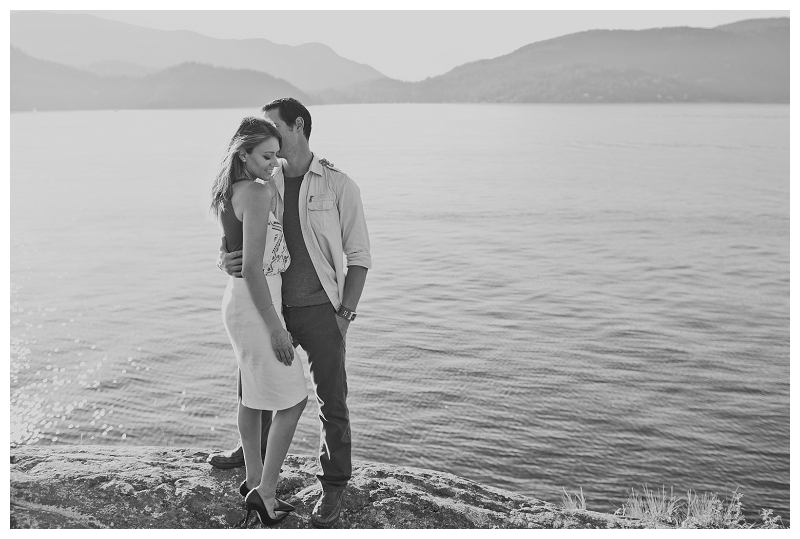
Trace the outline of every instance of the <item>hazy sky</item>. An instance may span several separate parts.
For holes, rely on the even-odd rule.
[[[277,43],[293,45],[309,42],[324,43],[346,58],[370,65],[389,77],[410,81],[415,81],[441,74],[463,63],[507,54],[526,44],[589,29],[639,29],[670,26],[711,27],[750,18],[789,16],[789,11],[582,11],[340,11],[85,11],[99,17],[165,30],[190,30],[216,38],[265,38]],[[265,1],[264,6],[275,5]]]

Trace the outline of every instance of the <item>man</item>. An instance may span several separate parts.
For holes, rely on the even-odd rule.
[[[324,491],[311,513],[314,526],[328,528],[338,520],[344,491],[352,473],[349,413],[346,404],[345,341],[349,325],[354,318],[371,261],[368,234],[359,189],[351,179],[325,160],[317,158],[310,149],[311,117],[307,108],[294,98],[282,98],[266,104],[261,110],[277,127],[282,137],[281,151],[282,169],[276,176],[278,191],[278,219],[282,221],[285,238],[291,257],[289,269],[282,274],[283,317],[296,345],[300,344],[307,353],[311,375],[318,403],[321,434],[319,457],[322,473],[317,475]],[[241,277],[241,252],[225,253],[221,251],[219,266],[234,277]],[[210,456],[209,463],[221,467],[229,467],[241,457],[240,443],[234,451]],[[266,442],[267,426],[262,434],[262,446]],[[344,256],[348,269],[344,272]]]

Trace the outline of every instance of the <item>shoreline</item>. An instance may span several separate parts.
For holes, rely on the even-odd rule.
[[[11,528],[236,528],[246,512],[237,488],[244,477],[244,467],[219,471],[205,462],[210,451],[202,448],[89,446],[56,447],[24,446],[11,449]],[[353,477],[347,487],[342,515],[335,528],[632,528],[645,528],[640,520],[584,510],[569,510],[551,503],[482,484],[444,472],[365,461],[353,461]],[[317,457],[290,454],[285,461],[277,488],[278,496],[296,506],[297,510],[276,527],[282,528],[311,528],[310,513],[321,491],[316,477]],[[248,528],[260,528],[257,519],[251,518]]]

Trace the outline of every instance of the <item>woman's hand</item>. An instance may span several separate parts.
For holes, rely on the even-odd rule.
[[[287,366],[291,366],[294,358],[294,349],[292,345],[292,336],[287,330],[281,329],[280,331],[272,332],[271,335],[272,346],[278,360]]]

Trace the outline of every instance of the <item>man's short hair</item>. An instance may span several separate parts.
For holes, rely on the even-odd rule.
[[[284,97],[272,101],[263,106],[261,110],[265,113],[270,110],[278,109],[279,115],[283,122],[290,126],[294,126],[297,117],[301,117],[304,122],[303,134],[307,140],[309,140],[312,126],[311,116],[307,108],[299,100],[289,97]]]

